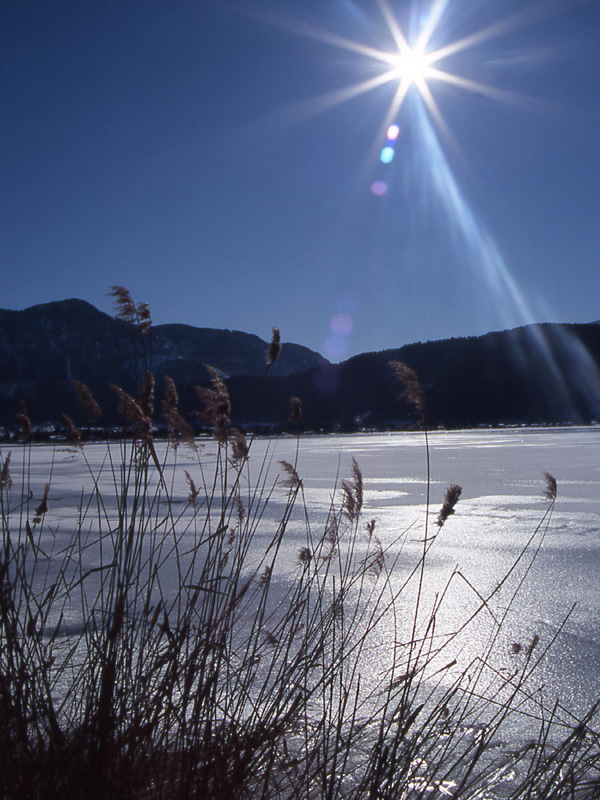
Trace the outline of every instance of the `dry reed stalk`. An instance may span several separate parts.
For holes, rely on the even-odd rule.
[[[266,353],[266,362],[268,366],[273,366],[276,361],[279,357],[281,353],[282,345],[281,346],[280,329],[277,327],[272,327],[272,337]]]
[[[2,463],[2,468],[0,472],[0,488],[12,488],[13,482],[10,473],[11,452],[9,451],[7,455],[4,459]]]
[[[112,286],[108,296],[112,296],[116,312],[116,317],[133,326],[140,335],[146,335],[151,326],[151,315],[149,305],[143,302],[135,304],[129,291],[125,287],[118,285]]]
[[[363,480],[361,471],[355,458],[353,456],[352,461],[352,481],[343,480],[341,486],[342,486],[343,500],[342,506],[350,521],[354,522],[359,519],[363,503]]]
[[[155,381],[154,376],[150,370],[147,370],[145,379],[142,387],[140,401],[140,406],[144,414],[150,419],[152,419],[154,412],[155,386]]]
[[[436,525],[441,528],[449,517],[450,516],[455,513],[455,507],[459,499],[462,492],[462,487],[456,484],[451,484],[446,490],[443,504],[439,512]]]
[[[548,472],[543,473],[545,480],[545,488],[543,494],[544,498],[551,502],[555,502],[557,495],[557,482],[555,478]]]
[[[96,422],[101,418],[102,414],[100,407],[93,396],[88,386],[76,380],[72,380],[72,384],[80,407],[89,421]]]
[[[229,433],[231,405],[226,385],[219,373],[212,367],[206,364],[206,368],[211,376],[211,387],[193,386],[196,394],[203,404],[204,408],[201,414],[213,427],[215,438],[221,443],[226,443]]]
[[[194,434],[192,429],[188,422],[183,418],[179,412],[179,398],[176,386],[173,380],[168,376],[164,377],[166,386],[162,404],[163,417],[166,423],[169,440],[174,447],[180,442],[188,444],[193,444],[194,440]]]
[[[291,423],[295,423],[299,422],[302,417],[303,413],[303,409],[301,400],[298,397],[294,396],[289,399],[288,403],[289,407],[289,412],[288,421]]]
[[[21,435],[26,442],[31,440],[33,431],[31,422],[27,414],[26,406],[24,401],[20,400],[19,403],[19,411],[15,417],[19,426],[21,433]]]
[[[5,800],[61,796],[65,800],[201,798],[207,800],[259,798],[345,800],[403,800],[427,796],[533,798],[592,800],[600,795],[600,743],[593,708],[580,721],[568,720],[558,706],[546,707],[527,683],[546,649],[535,635],[526,646],[514,642],[508,667],[498,659],[499,632],[515,598],[507,584],[508,604],[499,592],[514,572],[519,588],[530,567],[522,552],[501,581],[486,596],[455,571],[444,588],[436,586],[431,610],[421,601],[411,616],[406,613],[428,576],[427,559],[436,537],[426,537],[415,564],[407,563],[404,545],[410,532],[377,537],[373,520],[358,528],[364,502],[363,476],[356,460],[324,515],[308,506],[296,465],[282,460],[286,498],[267,484],[268,458],[255,473],[248,441],[229,424],[229,400],[223,380],[213,372],[211,387],[200,393],[223,447],[212,461],[195,450],[186,473],[187,501],[178,494],[176,472],[167,481],[157,460],[139,457],[152,447],[150,390],[139,403],[117,388],[126,421],[133,427],[117,458],[109,445],[104,466],[95,472],[82,447],[76,457],[90,468],[91,495],[78,497],[70,544],[50,531],[43,540],[50,484],[46,485],[33,523],[29,523],[31,447],[19,447],[22,486],[14,489],[8,453],[0,471],[1,550],[0,559],[0,795]],[[526,715],[525,702],[540,716],[540,734],[528,747],[499,751],[498,744],[512,713]],[[498,628],[489,645],[459,669],[454,651],[473,620],[485,616]],[[474,611],[459,631],[439,629],[447,592],[461,576]],[[178,396],[168,379],[162,412],[172,428],[166,452],[178,442]],[[440,526],[452,515],[461,490],[455,483],[448,488],[438,520]],[[546,497],[551,503],[538,529],[543,530],[556,498],[556,482],[546,475]],[[139,312],[126,293],[121,293],[123,313]],[[129,446],[142,432],[148,447]],[[301,529],[306,538],[299,550],[294,543]],[[364,663],[377,665],[372,679]],[[65,628],[75,618],[76,631]],[[42,550],[51,541],[51,556]]]
[[[135,399],[119,386],[111,384],[111,387],[117,395],[119,404],[118,410],[121,417],[126,424],[131,426],[135,433],[143,440],[147,442],[151,441],[151,419],[145,414],[140,405]]]
[[[419,416],[414,424],[416,428],[425,424],[425,407],[423,391],[420,381],[415,371],[403,362],[392,361],[390,364],[396,378],[404,387],[400,397],[413,407]]]
[[[49,484],[45,484],[43,495],[41,500],[35,511],[35,518],[39,520],[42,517],[48,512],[49,506],[48,502],[49,496]]]
[[[61,418],[65,426],[66,432],[66,438],[69,443],[74,444],[80,444],[82,435],[80,430],[76,427],[72,419],[68,414],[61,414]]]

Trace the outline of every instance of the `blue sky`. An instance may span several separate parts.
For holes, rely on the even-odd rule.
[[[352,354],[433,339],[477,334],[535,320],[582,322],[600,319],[600,3],[547,0],[530,5],[519,0],[388,1],[387,7],[412,45],[433,12],[440,16],[428,44],[428,53],[482,31],[474,42],[436,62],[433,67],[489,88],[475,91],[430,76],[425,80],[442,123],[437,125],[415,84],[398,110],[389,115],[401,76],[334,105],[337,93],[383,74],[390,67],[339,40],[390,53],[399,52],[383,6],[374,0],[245,0],[239,5],[203,0],[4,0],[0,9],[1,182],[2,308],[15,308],[75,296],[109,311],[108,287],[125,284],[137,301],[149,301],[155,321],[244,330],[268,338],[273,325],[281,327],[283,340],[302,342],[337,361]],[[389,121],[401,127],[392,163],[383,165],[379,158]],[[386,194],[373,194],[375,181],[385,182]]]

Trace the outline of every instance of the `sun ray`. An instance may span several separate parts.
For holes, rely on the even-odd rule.
[[[403,31],[387,0],[377,0],[377,5],[394,45],[389,51],[269,12],[262,21],[288,31],[357,55],[382,67],[378,74],[298,104],[286,112],[287,123],[314,116],[395,80],[396,89],[383,117],[370,152],[357,176],[363,186],[383,140],[393,159],[395,142],[388,139],[389,125],[397,119],[412,89],[415,102],[410,108],[410,118],[417,132],[415,139],[418,152],[420,188],[431,197],[437,198],[461,253],[461,263],[471,286],[476,288],[478,304],[488,325],[493,318],[501,328],[534,322],[531,304],[512,274],[495,241],[462,192],[441,144],[440,135],[460,153],[459,148],[445,120],[432,89],[439,83],[499,101],[546,109],[539,101],[462,76],[441,65],[443,61],[567,9],[567,0],[538,0],[513,14],[443,46],[430,49],[430,44],[443,30],[444,17],[451,0],[432,0],[427,13],[407,32]],[[581,378],[596,399],[600,394],[600,378],[599,374],[594,386],[589,377]],[[379,180],[370,186],[374,195],[387,194],[386,182]],[[558,371],[550,350],[541,348],[549,366]],[[563,399],[568,403],[570,390],[565,382]],[[571,8],[587,0],[569,0]],[[258,15],[241,8],[240,13],[254,17]],[[515,357],[525,358],[525,354],[516,353]],[[373,189],[378,184],[383,191]]]
[[[525,28],[538,22],[543,19],[565,11],[568,7],[563,0],[557,0],[553,4],[544,0],[539,1],[509,16],[495,22],[463,38],[431,52],[430,56],[436,62],[468,49],[506,35],[514,30]],[[581,4],[585,0],[573,0],[571,6]]]
[[[401,97],[401,103],[395,103],[399,112],[411,84],[423,95],[429,79],[444,82],[461,89],[513,104],[540,106],[540,102],[457,75],[436,65],[443,60],[518,29],[529,26],[543,19],[563,12],[574,5],[585,4],[586,0],[538,0],[510,15],[464,37],[434,50],[428,51],[429,44],[436,31],[441,29],[450,0],[433,0],[427,14],[420,20],[415,43],[411,43],[403,31],[387,0],[377,0],[377,5],[395,45],[395,51],[381,49],[301,21],[272,10],[260,12],[245,5],[233,7],[237,13],[290,32],[364,57],[382,65],[386,69],[379,76],[330,93],[300,106],[299,119],[320,113],[395,79],[401,84],[401,90],[395,97]],[[435,116],[436,123],[440,125],[441,117],[439,111]],[[428,98],[427,107],[432,109],[430,92]]]
[[[399,53],[402,54],[410,50],[409,45],[401,29],[386,0],[378,0],[378,7],[395,42]]]
[[[434,0],[433,4],[425,20],[425,23],[417,41],[416,47],[425,51],[429,43],[434,32],[438,27],[446,10],[449,0]]]
[[[348,86],[301,102],[287,108],[285,114],[292,122],[310,118],[359,96],[396,79],[396,73],[393,69],[358,83],[354,83]]]
[[[234,6],[235,10],[239,15],[258,20],[263,23],[315,41],[320,42],[382,62],[388,61],[394,57],[385,51],[355,40],[349,39],[333,32],[301,21],[273,11],[261,14],[255,9],[245,6]]]
[[[435,122],[439,129],[443,132],[445,137],[454,143],[454,139],[449,129],[426,81],[423,81],[417,88],[419,89],[420,95],[426,106],[429,113]]]
[[[428,46],[435,32],[440,28],[450,0],[434,0],[426,16],[421,20],[415,43],[411,44],[395,16],[387,0],[377,0],[377,5],[395,46],[395,50],[381,49],[272,11],[261,14],[245,6],[235,8],[239,13],[295,34],[356,54],[381,65],[384,70],[378,75],[299,104],[290,110],[290,118],[299,120],[319,114],[396,79],[400,85],[392,102],[395,113],[399,113],[412,85],[421,94],[437,125],[443,127],[442,116],[427,83],[434,80],[460,89],[515,105],[540,106],[538,102],[515,93],[497,88],[441,68],[438,63],[463,51],[507,34],[516,29],[530,25],[543,18],[565,10],[565,0],[539,0],[515,13],[462,38],[429,52]],[[578,4],[586,0],[572,0]]]
[[[512,104],[534,101],[518,93],[506,90],[502,90],[480,82],[462,77],[433,67],[429,69],[429,76],[432,80],[436,80],[444,82],[474,93],[484,95],[493,99]]]

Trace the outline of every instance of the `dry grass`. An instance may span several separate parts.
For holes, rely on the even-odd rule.
[[[8,798],[311,798],[391,800],[448,796],[473,799],[600,797],[598,770],[600,755],[594,712],[568,726],[556,707],[545,708],[531,694],[529,682],[546,649],[536,641],[513,645],[513,669],[499,672],[493,659],[507,611],[499,612],[493,600],[520,570],[523,582],[556,500],[556,482],[546,476],[547,510],[512,569],[486,597],[479,594],[457,570],[431,603],[424,602],[428,560],[441,527],[454,512],[461,487],[449,486],[436,522],[423,521],[421,552],[409,567],[400,558],[407,531],[384,546],[373,520],[363,520],[363,476],[355,460],[333,496],[326,518],[315,523],[296,464],[282,461],[280,474],[270,483],[267,462],[253,463],[252,443],[230,426],[225,384],[214,371],[211,387],[198,393],[214,426],[214,452],[210,457],[194,441],[179,414],[176,387],[170,382],[161,407],[169,425],[170,441],[158,454],[152,436],[153,383],[147,376],[137,400],[118,389],[127,435],[118,447],[109,445],[100,471],[87,460],[86,448],[71,437],[74,453],[89,470],[90,492],[81,498],[69,537],[58,536],[50,520],[53,473],[41,497],[33,497],[30,444],[1,455],[0,490],[2,545],[0,560],[0,796]],[[539,719],[539,734],[527,746],[499,756],[493,745],[496,735],[524,706]],[[458,667],[452,651],[461,635],[482,616],[493,620],[493,635],[466,667]],[[439,633],[436,623],[448,592],[459,581],[473,610],[460,629]],[[277,575],[291,522],[303,521],[305,540],[285,581]],[[177,450],[184,442],[195,459],[186,466],[187,503],[176,502]],[[149,315],[119,290],[119,313],[147,335]],[[381,670],[376,685],[364,679],[361,665],[374,653],[381,653]],[[83,404],[97,417],[93,397],[80,388]],[[275,525],[266,526],[267,512],[275,504],[280,510]],[[382,647],[381,626],[389,633]]]

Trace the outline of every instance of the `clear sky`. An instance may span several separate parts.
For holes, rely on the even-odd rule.
[[[433,339],[477,334],[530,321],[587,322],[600,318],[600,1],[450,0],[439,2],[400,0],[240,0],[239,5],[203,0],[5,0],[0,4],[1,210],[2,308],[16,308],[76,296],[110,311],[109,286],[120,283],[152,308],[154,321],[244,330],[268,338],[272,325],[280,326],[283,340],[300,342],[337,361],[355,353]],[[400,127],[390,164],[379,160],[390,122]],[[403,40],[426,55],[409,62]]]

